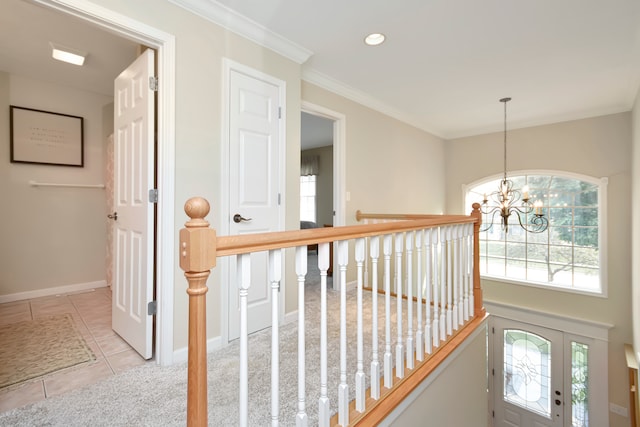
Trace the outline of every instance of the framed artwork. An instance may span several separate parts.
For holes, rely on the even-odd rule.
[[[11,162],[80,167],[84,167],[83,126],[83,118],[76,116],[14,106],[10,106],[10,142]]]

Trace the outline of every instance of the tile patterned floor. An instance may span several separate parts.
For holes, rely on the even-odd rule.
[[[0,412],[5,411],[67,392],[71,390],[91,384],[124,371],[128,369],[148,362],[143,359],[123,340],[111,329],[111,291],[107,287],[84,292],[60,295],[0,304],[0,325],[35,319],[53,314],[70,313],[82,335],[96,356],[96,361],[50,374],[15,385],[0,390]]]

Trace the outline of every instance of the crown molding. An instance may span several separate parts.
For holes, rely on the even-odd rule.
[[[252,20],[221,4],[213,0],[170,0],[168,1],[218,25],[277,53],[299,64],[306,62],[313,54],[313,52],[283,37]]]
[[[303,67],[302,79],[307,82],[344,97],[371,109],[386,115],[431,134],[432,135],[441,138],[445,138],[431,129],[425,127],[421,121],[412,116],[394,108],[364,92],[358,90],[339,81],[308,67]]]

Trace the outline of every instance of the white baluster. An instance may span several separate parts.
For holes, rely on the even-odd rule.
[[[272,313],[272,326],[271,330],[272,334],[271,351],[271,421],[272,427],[279,426],[279,297],[278,297],[281,278],[281,274],[282,266],[281,261],[282,249],[277,249],[269,251],[269,278],[271,285]]]
[[[402,304],[403,300],[402,273],[403,233],[397,233],[395,236],[395,243],[396,265],[395,271],[396,277],[396,294],[397,316],[396,320],[397,328],[396,357],[396,376],[403,379],[405,370],[404,357],[403,330],[403,319]]]
[[[366,377],[364,372],[363,329],[363,267],[365,256],[365,238],[357,238],[355,244],[355,256],[357,272],[357,359],[355,379],[355,388],[356,410],[359,412],[364,412],[365,408]]]
[[[306,381],[305,372],[305,308],[305,277],[307,273],[307,245],[296,247],[296,273],[298,281],[298,411],[296,415],[296,423],[297,427],[302,427],[307,426],[308,418],[306,411],[306,402],[305,387]]]
[[[432,298],[433,268],[432,270],[433,260],[432,241],[433,229],[427,229],[424,234],[425,242],[425,293],[426,291],[425,300],[425,313],[426,317],[425,326],[425,350],[426,354],[431,354],[432,350],[432,307],[431,309]]]
[[[407,308],[407,328],[406,351],[406,366],[409,370],[414,368],[415,354],[414,349],[413,326],[413,267],[412,263],[413,259],[413,232],[406,232],[406,270]]]
[[[247,302],[251,279],[251,254],[243,254],[237,256],[237,276],[239,287],[240,319],[240,335],[239,339],[240,349],[239,384],[239,425],[243,427],[248,426],[248,306]]]
[[[340,382],[338,390],[338,423],[343,426],[349,425],[349,390],[347,382],[347,342],[346,319],[346,273],[348,261],[348,241],[339,241],[337,245],[338,247],[338,260],[340,275],[340,345]]]
[[[458,280],[458,300],[457,298],[458,316],[457,325],[456,330],[459,326],[463,325],[465,320],[464,315],[464,245],[464,225],[462,224],[457,226],[458,244],[458,256],[456,261],[458,268],[458,272],[457,276]]]
[[[439,247],[440,237],[440,228],[432,229],[432,245],[434,262],[432,270],[433,274],[433,292],[434,296],[433,305],[433,325],[432,329],[433,347],[438,347],[440,340],[440,300],[439,296],[440,282],[440,275],[439,277],[441,259]]]
[[[393,384],[393,378],[392,374],[393,366],[391,347],[391,289],[390,280],[391,258],[391,251],[392,235],[385,235],[383,242],[384,266],[385,306],[385,342],[384,365],[384,387],[391,388]]]
[[[372,398],[376,400],[380,398],[380,364],[378,354],[378,269],[379,247],[379,236],[370,237],[370,251],[372,274],[372,351],[371,374],[371,379],[370,394]]]
[[[472,223],[470,232],[471,236],[469,247],[469,257],[468,261],[469,265],[469,316],[472,317],[475,315],[474,308],[474,276],[473,272],[475,267],[474,264],[474,256],[475,258],[474,249],[475,247],[474,242],[474,238],[475,238],[473,225]]]
[[[465,321],[469,320],[472,311],[471,307],[469,303],[469,296],[471,292],[470,283],[470,277],[471,271],[470,267],[471,257],[470,245],[472,241],[473,224],[466,224],[465,227],[464,250],[464,274],[465,278],[464,311],[465,309],[464,315]]]
[[[453,317],[452,302],[453,280],[453,245],[451,240],[452,236],[452,227],[448,226],[446,229],[446,250],[445,254],[447,261],[447,310],[446,314],[447,316],[447,325],[446,332],[448,338],[452,333],[452,323]]]
[[[321,300],[320,349],[321,369],[319,408],[319,427],[328,427],[330,424],[330,402],[328,397],[327,374],[327,354],[328,350],[327,343],[327,271],[329,267],[329,247],[330,243],[322,243],[318,245],[318,267],[320,271],[321,281]]]
[[[459,236],[458,232],[459,228],[457,224],[451,227],[452,239],[452,248],[451,261],[453,269],[452,273],[453,287],[453,295],[452,318],[452,330],[458,330],[458,315],[459,281],[459,267],[461,264],[459,258]]]
[[[422,245],[424,230],[420,230],[415,233],[415,242],[417,261],[417,266],[416,270],[417,276],[416,284],[417,294],[416,296],[417,300],[417,316],[416,345],[416,357],[418,361],[424,361],[424,355],[423,318],[422,314],[423,300],[423,286],[424,282],[423,271],[423,256]]]
[[[448,295],[446,283],[447,283],[447,254],[446,227],[440,227],[440,241],[441,245],[440,256],[440,267],[441,272],[440,277],[441,286],[440,293],[440,340],[445,341],[447,336],[446,331],[446,311],[447,295]]]

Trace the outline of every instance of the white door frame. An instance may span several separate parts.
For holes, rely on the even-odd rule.
[[[301,110],[306,113],[325,118],[333,121],[333,204],[335,212],[334,217],[334,226],[341,226],[346,225],[346,180],[345,176],[346,172],[346,116],[343,114],[310,102],[302,100],[301,105]],[[333,280],[333,286],[334,290],[339,290],[340,280]],[[334,251],[334,261],[333,265],[338,265],[336,261],[337,251]]]
[[[278,223],[278,230],[284,230],[286,209],[286,98],[286,82],[228,58],[223,58],[222,63],[222,111],[223,109],[221,128],[221,169],[220,190],[221,198],[219,235],[229,235],[230,207],[229,180],[230,174],[229,157],[230,153],[229,122],[230,118],[229,114],[230,72],[234,70],[255,78],[267,81],[278,87],[282,118],[279,122],[279,157],[280,171],[278,181],[279,194],[281,195]],[[229,256],[219,260],[218,268],[222,282],[221,291],[221,308],[220,312],[221,326],[221,341],[223,345],[229,342],[229,308],[227,303],[229,299],[229,288],[226,284],[226,280],[229,276],[230,269]],[[283,274],[281,279],[279,297],[279,323],[282,324],[284,320],[285,298],[286,292],[285,275]],[[286,257],[282,256],[282,266],[284,271]]]
[[[156,319],[155,354],[156,363],[164,366],[171,365],[173,361],[174,273],[175,251],[174,244],[175,226],[174,222],[175,174],[174,162],[175,156],[175,37],[169,34],[126,16],[84,0],[33,0],[42,5],[79,18],[98,27],[155,49],[157,54],[158,93],[157,106],[157,134],[158,138],[156,171],[157,170],[159,194],[156,228],[156,247],[157,257],[155,269],[157,310]],[[153,254],[149,254],[150,258],[149,262],[153,262]]]

